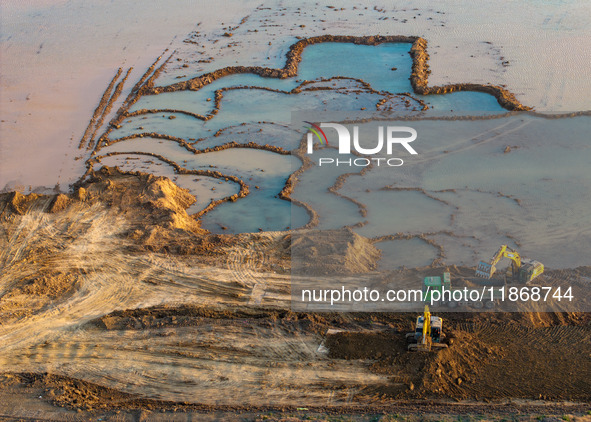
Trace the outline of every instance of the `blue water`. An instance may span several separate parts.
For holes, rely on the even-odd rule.
[[[190,111],[197,114],[205,115],[211,113],[214,107],[215,91],[222,88],[229,87],[240,87],[255,86],[290,91],[299,84],[293,79],[286,79],[264,78],[260,76],[252,74],[238,74],[224,77],[213,82],[196,91],[180,91],[144,96],[131,107],[130,111],[134,111],[142,109],[180,109]]]
[[[302,55],[302,60],[298,75],[298,78],[305,80],[313,80],[320,77],[327,78],[337,76],[344,76],[362,79],[370,84],[375,90],[393,93],[412,92],[409,77],[411,73],[412,60],[409,54],[410,44],[404,43],[388,43],[372,46],[343,43],[322,43],[306,47]],[[395,66],[396,70],[392,70]]]
[[[393,94],[400,93],[414,93],[409,78],[411,73],[412,59],[409,54],[410,44],[402,43],[388,43],[372,46],[341,43],[322,43],[307,47],[302,54],[302,61],[297,78],[308,80],[314,80],[320,76],[324,77],[345,76],[361,79],[369,83],[375,90],[388,92]],[[460,115],[465,114],[475,115],[500,113],[507,112],[498,103],[495,97],[485,93],[464,91],[440,95],[414,96],[426,102],[437,115],[446,114]]]
[[[142,109],[179,109],[206,116],[212,112],[216,90],[227,87],[244,87],[251,86],[274,89],[289,92],[305,81],[313,81],[340,76],[365,80],[375,90],[393,94],[413,92],[409,78],[413,61],[409,55],[410,43],[388,43],[372,46],[343,43],[322,43],[309,46],[303,52],[298,74],[295,78],[285,79],[266,78],[256,75],[246,74],[232,75],[219,79],[197,91],[183,91],[144,96],[132,106],[131,111]],[[295,95],[288,95],[261,90],[233,90],[224,92],[220,112],[211,120],[206,123],[192,117],[184,117],[179,114],[176,121],[167,121],[159,116],[143,116],[133,119],[132,123],[113,133],[114,138],[140,132],[139,126],[174,136],[196,138],[206,137],[221,128],[242,123],[256,123],[262,121],[289,124],[292,110],[374,110],[376,104],[383,96],[366,92],[352,91],[338,95],[335,91],[305,92]],[[428,113],[435,115],[480,115],[506,112],[498,103],[495,97],[485,93],[475,92],[456,92],[444,95],[414,96],[426,102],[429,107]]]
[[[294,151],[299,145],[303,135],[289,127],[293,112],[314,110],[316,114],[331,111],[375,112],[377,102],[393,94],[412,92],[409,78],[413,61],[409,55],[410,43],[389,43],[373,46],[338,43],[323,43],[307,47],[304,51],[297,76],[289,79],[276,79],[244,74],[224,77],[197,91],[183,91],[143,97],[130,109],[171,109],[184,110],[204,116],[213,112],[215,90],[227,87],[257,87],[291,91],[305,81],[314,81],[330,90],[304,91],[294,95],[264,90],[233,89],[225,92],[219,113],[207,121],[180,113],[161,113],[142,115],[127,119],[110,137],[117,138],[143,132],[156,132],[181,138],[194,143],[195,148],[202,149],[231,142],[269,144]],[[299,161],[292,167],[287,157],[271,153],[251,150],[236,154],[229,150],[220,155],[194,155],[175,146],[164,146],[171,141],[149,141],[145,139],[119,143],[106,150],[159,152],[187,168],[206,168],[213,163],[229,174],[234,174],[257,183],[260,189],[251,189],[251,195],[236,202],[222,204],[203,218],[203,227],[212,231],[234,233],[262,230],[280,230],[304,225],[308,220],[306,210],[276,198],[289,174],[299,167]],[[363,221],[358,205],[328,193],[327,189],[345,169],[338,169],[317,175],[317,169],[312,168],[301,176],[301,184],[294,193],[298,199],[310,203],[320,214],[320,228],[331,228]],[[428,103],[429,109],[424,113],[415,106],[395,110],[400,114],[430,116],[451,115],[486,115],[506,112],[492,95],[475,92],[458,92],[444,95],[414,96]],[[371,237],[380,235],[386,221],[394,228],[395,222],[382,207],[372,205],[385,200],[392,202],[391,206],[402,198],[414,206],[414,199],[424,202],[420,208],[433,213],[431,207],[437,204],[415,192],[360,192],[357,199],[368,204],[370,222],[357,231]],[[278,163],[283,170],[262,176],[246,170],[261,167],[261,160]],[[361,79],[379,93],[370,92],[351,79],[319,82],[336,76]],[[449,217],[449,210],[442,210],[435,225],[443,224]],[[230,162],[219,161],[221,156],[231,158]],[[213,136],[222,129],[221,136]],[[404,229],[402,223],[395,230]]]

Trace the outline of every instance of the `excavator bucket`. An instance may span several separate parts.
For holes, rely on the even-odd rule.
[[[429,352],[433,351],[435,352],[448,347],[448,345],[444,343],[435,343],[429,338],[426,342],[422,342],[421,338],[417,343],[409,344],[407,348],[408,351],[417,352]]]
[[[408,346],[408,350],[411,351],[426,352],[430,352],[432,348],[432,343],[431,338],[428,338],[424,343],[421,338],[417,343],[411,344]]]
[[[478,264],[475,274],[478,277],[487,278],[485,279],[490,279],[496,270],[495,266],[481,260]]]
[[[408,346],[408,351],[417,352],[430,352],[431,350],[431,345],[416,344],[412,344]]]

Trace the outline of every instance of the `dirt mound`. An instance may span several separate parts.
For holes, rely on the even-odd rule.
[[[187,214],[186,209],[196,200],[187,190],[180,188],[168,179],[138,172],[126,173],[105,166],[96,172],[92,172],[87,180],[76,187],[72,194],[44,195],[31,194],[26,196],[17,192],[0,195],[0,219],[6,222],[11,221],[13,215],[23,215],[37,208],[54,215],[63,214],[98,205],[103,205],[115,216],[124,216],[129,229],[124,233],[124,237],[133,240],[132,250],[139,251],[166,252],[184,255],[189,254],[213,254],[218,248],[232,243],[232,236],[218,235],[211,235],[205,230],[200,228],[200,222]]]
[[[123,173],[116,169],[105,167],[91,175],[90,179],[77,187],[72,194],[45,195],[12,193],[0,195],[0,321],[16,321],[65,302],[91,279],[96,280],[97,273],[105,269],[105,264],[121,267],[114,273],[119,274],[127,270],[125,264],[138,253],[152,251],[180,255],[192,254],[201,261],[215,264],[226,248],[234,243],[233,236],[211,235],[199,227],[199,222],[188,215],[186,210],[196,199],[186,191],[179,188],[168,179],[140,173]],[[95,258],[102,263],[97,268],[91,260]]]
[[[24,195],[17,191],[6,194],[0,195],[0,209],[20,215],[23,215],[40,197],[40,195],[32,193],[28,195]]]
[[[101,409],[122,407],[135,404],[137,398],[132,395],[83,381],[52,374],[42,373],[17,373],[15,374],[5,374],[3,382],[9,384],[20,383],[26,385],[30,388],[42,388],[45,392],[45,399],[58,406],[76,409],[83,409],[87,411],[96,411]]]
[[[186,209],[195,202],[195,198],[187,190],[180,188],[168,179],[138,172],[134,173],[122,173],[116,168],[102,167],[99,171],[91,174],[89,180],[80,187],[85,189],[85,194],[104,202],[110,206],[115,207],[124,215],[129,216],[131,221],[139,225],[158,225],[164,228],[184,230],[202,234],[204,230],[200,229],[198,223],[187,215]]]
[[[298,274],[320,275],[337,274],[351,274],[364,273],[375,270],[380,256],[380,251],[374,246],[370,240],[355,233],[348,228],[337,230],[310,230],[294,232],[291,236],[292,271],[297,271]]]
[[[484,324],[473,333],[457,331],[454,346],[439,353],[427,369],[427,374],[423,380],[423,387],[432,393],[442,396],[461,398],[488,399],[500,399],[512,397],[520,397],[529,399],[587,401],[591,400],[591,393],[588,382],[591,365],[589,346],[591,342],[591,332],[588,327],[575,327],[569,326],[545,328],[507,327]]]
[[[66,273],[61,271],[55,271],[50,270],[43,272],[31,275],[25,273],[23,277],[14,279],[12,285],[1,292],[0,299],[0,321],[15,320],[30,316],[37,311],[51,307],[68,299],[76,290],[79,286],[79,272],[75,271]]]
[[[138,172],[126,173],[105,166],[90,175],[89,179],[73,194],[74,198],[84,197],[88,201],[99,201],[104,203],[119,215],[123,215],[131,225],[126,235],[134,241],[134,250],[139,251],[164,252],[183,255],[192,254],[216,254],[219,248],[232,243],[232,236],[224,235],[211,235],[205,230],[200,228],[200,222],[187,214],[186,209],[195,202],[195,197],[187,190],[179,187],[167,178]]]
[[[496,322],[490,324],[481,315],[475,314],[468,318],[468,323],[462,323],[458,315],[448,326],[455,326],[446,331],[450,339],[448,348],[429,353],[406,352],[404,334],[385,331],[374,331],[342,332],[328,335],[325,344],[329,351],[329,357],[337,359],[368,359],[370,370],[375,373],[392,375],[391,384],[368,389],[366,394],[403,399],[441,399],[498,401],[510,398],[519,398],[533,400],[565,400],[577,402],[588,402],[591,398],[588,382],[591,368],[591,356],[588,351],[591,340],[591,327],[587,324],[575,326],[569,325],[557,325],[546,327],[532,327],[530,315],[522,315],[522,324]]]

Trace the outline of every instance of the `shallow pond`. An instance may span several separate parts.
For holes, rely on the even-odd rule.
[[[268,144],[293,152],[300,144],[304,134],[290,126],[293,111],[316,110],[316,115],[324,111],[375,111],[377,103],[387,100],[401,116],[480,115],[505,112],[491,95],[473,92],[462,92],[419,97],[430,106],[425,112],[413,98],[393,95],[412,91],[409,79],[412,64],[407,43],[389,43],[373,46],[338,43],[323,43],[309,46],[304,50],[297,77],[287,79],[275,79],[246,74],[223,77],[197,91],[182,91],[142,97],[130,110],[151,109],[174,109],[205,116],[212,114],[216,89],[258,87],[264,89],[232,89],[224,92],[219,112],[206,121],[191,115],[177,112],[164,112],[144,114],[129,118],[110,135],[114,139],[140,133],[154,132],[185,139],[198,149],[210,148],[230,142]],[[319,229],[358,225],[356,232],[371,237],[402,231],[415,233],[443,231],[454,218],[462,214],[453,203],[422,191],[380,190],[406,177],[408,186],[436,191],[442,190],[446,180],[452,185],[447,167],[458,168],[456,162],[439,158],[443,149],[456,147],[435,141],[422,142],[420,159],[409,162],[415,169],[402,168],[377,184],[372,172],[362,177],[350,176],[337,195],[327,190],[345,173],[358,173],[362,169],[335,168],[329,171],[313,165],[300,176],[292,197],[310,205],[319,215]],[[304,226],[310,218],[304,209],[277,198],[289,175],[302,165],[299,159],[266,151],[247,149],[234,149],[195,155],[174,142],[146,137],[116,143],[101,150],[99,154],[116,151],[122,153],[146,152],[159,154],[187,169],[211,169],[239,177],[250,185],[250,195],[235,202],[224,203],[203,217],[203,227],[215,232],[250,232],[260,230],[279,230]],[[214,181],[187,175],[174,175],[172,179],[200,197],[189,212],[197,212],[211,201],[237,192],[235,183]],[[130,169],[145,169],[145,160],[125,161],[125,155],[108,159]],[[170,176],[171,168],[156,159],[151,168],[157,174]],[[466,138],[454,140],[458,148],[466,148]],[[371,85],[371,90],[354,80],[359,78]],[[285,94],[299,86],[302,92],[291,95]],[[414,174],[414,183],[410,183],[409,174]],[[327,154],[336,154],[336,150],[327,150]],[[349,79],[329,79],[338,76]],[[431,129],[435,137],[438,129]]]

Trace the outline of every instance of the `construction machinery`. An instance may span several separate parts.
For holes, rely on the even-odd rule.
[[[448,347],[447,344],[441,343],[445,336],[442,331],[442,325],[443,321],[440,317],[432,316],[427,305],[425,305],[424,314],[417,317],[415,331],[406,334],[407,341],[409,341],[408,350],[411,351],[430,352],[434,349],[437,350]]]
[[[467,307],[478,309],[485,308],[490,309],[494,308],[496,302],[501,296],[500,290],[491,290],[488,296],[483,300],[472,301],[467,297],[462,288],[457,288],[452,285],[451,277],[449,272],[444,272],[442,277],[438,276],[428,276],[424,278],[422,289],[424,302],[433,305],[447,306],[448,308]]]
[[[517,252],[506,245],[502,245],[489,262],[480,261],[477,267],[475,275],[482,278],[491,279],[496,270],[496,264],[503,258],[508,258],[512,260],[511,268],[507,275],[520,283],[528,283],[543,273],[544,267],[542,263],[538,261],[526,259],[522,259]]]
[[[438,292],[439,302],[443,295],[443,290],[449,291],[452,289],[451,284],[451,278],[449,272],[444,272],[442,277],[436,276],[432,276],[424,277],[423,288],[423,298],[425,303],[431,303],[433,294],[434,292]]]

